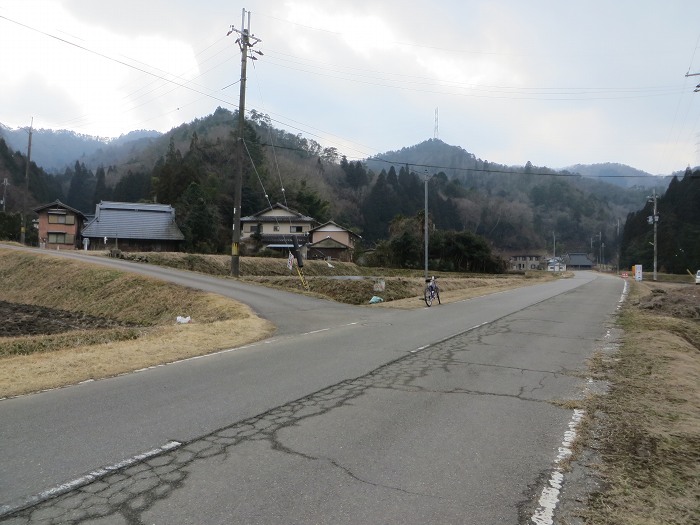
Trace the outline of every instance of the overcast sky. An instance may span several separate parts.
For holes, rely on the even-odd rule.
[[[251,31],[260,41],[252,48],[265,54],[248,63],[246,107],[269,115],[276,127],[301,134],[354,159],[411,146],[435,136],[491,162],[560,168],[579,163],[619,162],[655,174],[666,174],[700,164],[700,93],[692,92],[700,79],[686,73],[700,73],[700,0],[632,0],[569,2],[558,0],[437,0],[428,3],[409,0],[248,0],[244,3],[211,0],[0,0],[0,122],[12,128],[29,126],[32,117],[36,128],[67,129],[86,134],[113,137],[137,129],[166,130],[212,113],[218,105],[236,111],[239,102],[240,54],[235,35],[226,36],[232,24],[240,30],[243,8],[250,12]]]

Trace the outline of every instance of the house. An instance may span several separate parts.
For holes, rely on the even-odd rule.
[[[275,250],[290,250],[293,246],[293,237],[296,237],[299,246],[305,247],[308,242],[308,235],[310,231],[318,222],[311,217],[306,216],[279,203],[277,203],[252,215],[241,218],[241,242],[248,244],[258,242],[265,248]],[[302,252],[305,257],[305,248]]]
[[[169,205],[161,204],[128,203],[103,201],[96,205],[95,216],[82,231],[83,239],[89,239],[89,249],[118,249],[124,251],[178,251],[183,240],[184,236],[175,221],[175,210]]]
[[[555,272],[566,271],[567,267],[565,261],[560,257],[555,257],[547,260],[547,271],[551,271]]]
[[[517,255],[512,255],[509,259],[509,268],[514,271],[537,270],[541,268],[542,260],[543,259],[541,255],[525,254],[519,254]]]
[[[585,270],[589,270],[593,268],[593,262],[589,259],[588,254],[584,253],[570,253],[567,257],[567,267],[570,269]]]
[[[307,246],[307,254],[310,259],[335,259],[343,261],[352,261],[356,242],[360,240],[360,236],[330,220],[324,224],[311,229],[309,232],[309,243]]]
[[[60,199],[51,203],[38,207],[33,210],[38,214],[38,235],[41,248],[59,250],[61,249],[74,250],[80,247],[81,240],[80,235],[80,231],[84,224],[86,219],[85,215],[80,211],[60,202]]]

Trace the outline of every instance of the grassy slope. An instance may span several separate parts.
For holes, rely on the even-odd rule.
[[[596,355],[592,367],[594,377],[610,381],[610,393],[589,399],[587,411],[593,417],[588,429],[587,444],[599,451],[601,459],[600,470],[605,489],[593,495],[584,516],[587,524],[622,525],[680,524],[687,525],[700,523],[700,325],[697,320],[679,318],[657,310],[642,307],[652,285],[633,283],[630,297],[621,314],[620,324],[626,333],[619,351],[612,355]]]
[[[217,295],[196,291],[157,280],[43,254],[10,251],[0,249],[0,300],[81,312],[126,323],[128,327],[74,331],[54,335],[4,338],[0,340],[0,398],[123,373],[163,363],[245,344],[268,336],[274,330],[270,323],[255,316],[247,306]],[[189,315],[195,321],[191,324],[179,325],[174,322],[179,315]]]

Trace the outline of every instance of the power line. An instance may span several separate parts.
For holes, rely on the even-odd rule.
[[[235,106],[229,101],[215,96],[187,85],[153,72],[97,51],[41,30],[35,28],[2,15],[0,15],[0,18],[47,37],[89,53],[127,67],[156,78],[194,92],[225,104]]]

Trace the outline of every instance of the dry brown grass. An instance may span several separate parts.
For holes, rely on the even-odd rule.
[[[128,328],[80,330],[53,335],[0,339],[0,349],[18,344],[18,338],[27,350],[23,354],[0,358],[0,397],[12,396],[115,375],[185,358],[243,345],[270,335],[274,328],[270,323],[255,316],[247,306],[219,296],[177,286],[157,280],[46,255],[0,250],[0,278],[4,284],[0,291],[0,300],[81,312],[132,324]],[[195,322],[180,325],[175,322],[177,315],[189,315]]]
[[[624,309],[620,322],[625,331],[624,341],[617,355],[607,358],[599,356],[595,363],[596,373],[605,377],[613,384],[609,394],[595,398],[587,410],[600,415],[589,436],[589,443],[599,448],[602,460],[600,468],[607,489],[593,496],[585,523],[610,525],[641,524],[700,524],[700,326],[696,320],[669,317],[661,312],[641,309],[644,298],[650,296],[650,285],[634,283],[629,303]]]

